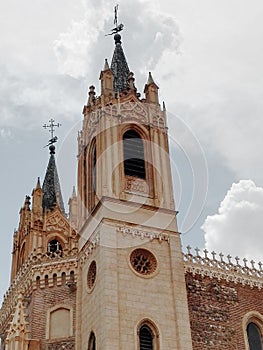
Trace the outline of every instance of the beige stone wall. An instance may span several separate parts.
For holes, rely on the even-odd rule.
[[[191,342],[185,284],[179,235],[175,232],[163,231],[149,227],[137,227],[139,233],[136,236],[136,226],[130,226],[134,230],[125,234],[121,227],[129,228],[128,224],[107,220],[96,229],[100,240],[98,245],[82,267],[82,277],[83,285],[81,289],[81,315],[80,340],[77,349],[87,349],[89,335],[92,330],[96,334],[98,349],[136,349],[138,340],[137,332],[139,323],[146,319],[150,320],[157,328],[159,335],[158,341],[161,349],[174,349],[187,350],[191,349]],[[158,263],[156,271],[148,277],[142,277],[132,269],[130,262],[130,254],[136,248],[143,248],[152,252],[156,258]],[[94,288],[89,292],[86,284],[89,265],[94,259],[97,264],[97,276]],[[147,237],[147,233],[157,234],[152,240]],[[159,231],[159,238],[156,236]]]

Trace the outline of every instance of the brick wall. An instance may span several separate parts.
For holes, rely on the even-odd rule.
[[[256,287],[251,288],[247,285],[237,284],[223,280],[220,281],[215,278],[203,277],[199,274],[194,275],[187,271],[186,276],[186,281],[188,300],[190,318],[193,346],[193,350],[237,350],[245,350],[245,343],[242,322],[243,318],[248,312],[255,311],[263,314],[263,290]]]
[[[73,336],[75,336],[76,318],[76,290],[68,287],[65,281],[59,286],[54,283],[54,286],[47,285],[43,288],[38,287],[32,292],[31,299],[29,306],[29,315],[30,333],[31,339],[40,339],[40,348],[41,350],[54,348],[54,340],[50,341],[46,340],[47,315],[49,309],[56,306],[62,304],[68,307],[73,307]],[[56,345],[62,344],[66,339],[61,339],[56,341]],[[74,338],[67,339],[70,340],[71,348],[75,347],[74,346]]]

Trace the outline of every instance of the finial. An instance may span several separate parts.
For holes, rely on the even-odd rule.
[[[92,84],[89,88],[89,91],[88,96],[89,94],[88,101],[88,105],[90,105],[90,106],[94,104],[95,98],[95,88]]]
[[[51,156],[53,154],[55,154],[55,146],[53,145],[52,144],[49,148]]]
[[[134,77],[134,73],[130,71],[128,75],[129,88],[132,90],[136,90],[134,83],[135,79]]]
[[[57,136],[54,136],[55,127],[60,127],[61,125],[60,123],[54,124],[55,120],[54,119],[50,119],[49,122],[50,123],[49,125],[45,124],[42,126],[46,129],[49,128],[49,132],[51,133],[51,138],[48,143],[45,147],[49,146],[50,154],[55,154],[55,146],[53,144],[57,142],[58,139]]]
[[[40,177],[38,177],[37,182],[36,189],[40,189],[41,188],[40,181]]]
[[[117,33],[123,30],[124,26],[123,24],[119,24],[118,26],[118,6],[119,8],[118,3],[114,8],[114,26],[116,26],[112,29],[110,34],[106,34],[106,36],[115,34],[114,39],[115,39],[115,43],[122,43],[120,42],[121,36],[118,34]],[[116,41],[117,40],[119,41]]]
[[[76,191],[75,186],[73,186],[72,197],[76,197]]]
[[[147,84],[150,85],[148,84],[154,83],[154,82],[151,72],[149,72],[149,74]]]
[[[25,199],[25,208],[29,210],[30,208],[30,203],[31,205],[30,198],[31,200],[30,196],[27,195]]]
[[[104,66],[103,71],[109,70],[109,68],[110,70],[109,65],[106,57]]]

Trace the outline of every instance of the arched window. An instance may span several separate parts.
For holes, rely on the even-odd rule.
[[[247,335],[248,339],[249,347],[250,350],[261,350],[263,349],[262,344],[262,338],[261,333],[259,328],[255,323],[251,322],[247,325]]]
[[[96,203],[95,202],[95,197],[97,190],[97,173],[96,169],[97,157],[96,143],[96,139],[93,139],[89,150],[88,161],[88,178],[86,179],[88,182],[88,202],[84,204],[87,206],[89,210],[93,209]]]
[[[146,179],[145,163],[144,156],[144,148],[143,141],[140,136],[136,131],[131,129],[125,132],[123,136],[123,142],[124,164],[124,171],[125,175],[137,177],[142,179]]]
[[[97,178],[96,180],[97,175],[96,166],[97,159],[96,146],[94,146],[93,153],[93,162],[92,166],[93,172],[93,188],[95,194],[96,192],[96,186]]]
[[[147,325],[143,325],[140,327],[139,334],[139,338],[140,350],[153,350],[153,334],[151,329]]]
[[[96,340],[94,332],[91,332],[89,339],[88,348],[88,350],[96,350]]]
[[[49,242],[47,248],[47,250],[48,254],[52,256],[53,258],[55,255],[55,253],[60,256],[62,255],[62,248],[61,244],[58,240],[54,239],[50,241]]]

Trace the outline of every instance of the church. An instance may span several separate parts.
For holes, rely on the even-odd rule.
[[[78,135],[78,165],[77,190],[73,190],[69,203],[69,215],[65,212],[56,164],[54,128],[54,120],[50,120],[51,138],[49,147],[50,157],[42,186],[39,177],[32,192],[32,196],[27,196],[21,209],[19,226],[13,237],[11,280],[0,311],[1,350],[122,350],[263,350],[263,274],[262,265],[214,253],[192,251],[190,247],[183,253],[176,220],[177,213],[174,201],[168,141],[166,106],[159,103],[158,88],[150,72],[142,96],[136,89],[134,74],[129,68],[122,46],[120,28],[116,23],[114,38],[115,46],[111,64],[106,60],[100,73],[101,91],[97,94],[93,85],[89,87],[88,100],[83,109],[83,123]]]

